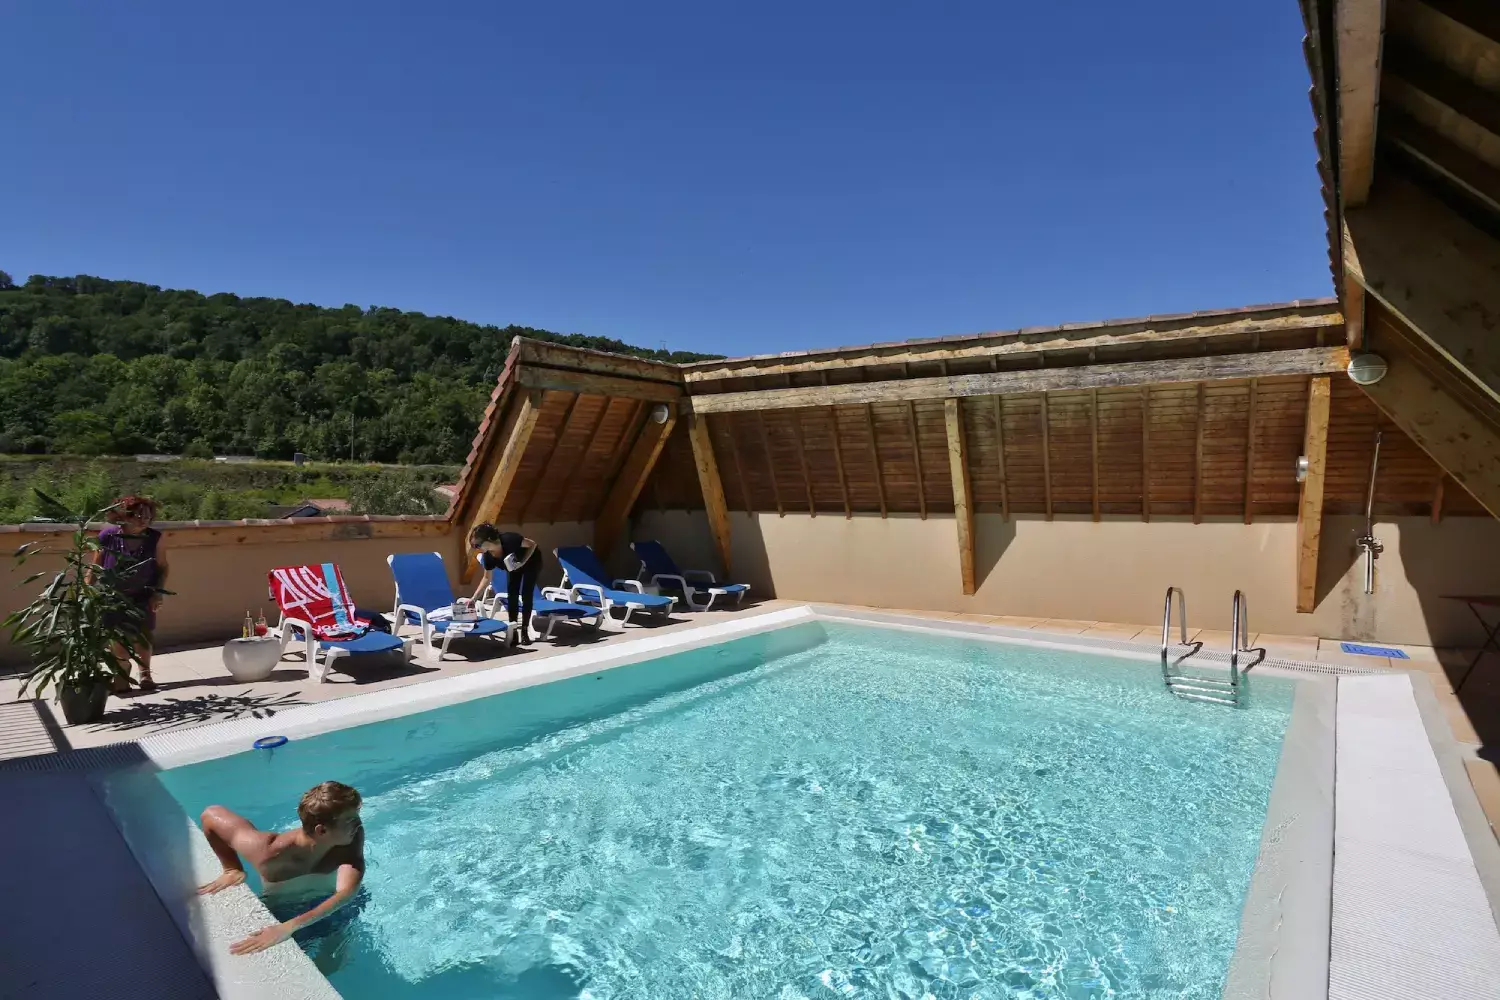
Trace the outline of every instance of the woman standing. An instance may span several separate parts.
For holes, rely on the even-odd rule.
[[[530,644],[529,625],[533,611],[533,595],[539,583],[543,561],[543,556],[536,542],[516,532],[501,532],[491,523],[480,523],[472,529],[469,540],[471,547],[480,553],[480,561],[486,574],[472,596],[476,602],[489,580],[488,573],[502,567],[508,572],[507,607],[510,621],[515,622],[520,614],[520,642]]]
[[[95,564],[116,571],[116,579],[124,595],[135,604],[141,616],[141,636],[129,654],[140,667],[139,687],[144,692],[157,688],[150,671],[152,640],[157,612],[161,603],[169,569],[161,532],[151,526],[157,512],[157,505],[149,497],[127,496],[119,499],[108,515],[109,522],[99,531],[100,548],[95,555]],[[130,685],[128,673],[115,681],[115,694],[127,693]],[[124,661],[128,655],[125,647],[117,644],[114,651],[117,658]]]

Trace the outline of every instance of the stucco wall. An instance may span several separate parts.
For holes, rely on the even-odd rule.
[[[758,593],[799,600],[822,600],[886,607],[1140,623],[1159,623],[1164,592],[1170,584],[1185,589],[1191,625],[1227,630],[1234,589],[1246,591],[1252,630],[1264,632],[1435,645],[1475,645],[1481,637],[1467,609],[1440,596],[1451,593],[1500,593],[1500,522],[1487,518],[1454,518],[1435,525],[1425,518],[1399,518],[1376,523],[1376,534],[1386,547],[1378,562],[1376,595],[1363,595],[1363,569],[1353,542],[1364,526],[1358,517],[1330,517],[1325,520],[1317,612],[1299,615],[1294,609],[1296,524],[1292,520],[1192,524],[1184,520],[1058,518],[1052,522],[1026,517],[1006,521],[994,514],[977,517],[976,569],[980,585],[973,598],[962,595],[952,517],[819,516],[734,513],[731,518],[736,577],[754,585]],[[680,563],[717,568],[704,515],[650,512],[636,526],[636,537],[658,536],[671,545]],[[617,553],[619,570],[630,565]]]
[[[339,565],[358,605],[387,612],[394,604],[394,589],[386,557],[395,552],[440,551],[452,576],[456,569],[452,533],[419,537],[386,537],[213,545],[173,545],[174,530],[168,528],[165,536],[171,570],[167,587],[175,593],[166,600],[158,618],[157,643],[160,648],[203,642],[218,642],[238,635],[247,608],[253,616],[262,609],[273,622],[276,612],[267,599],[267,572],[276,566],[331,561]],[[557,545],[591,542],[593,522],[552,524],[528,525],[525,530],[543,546],[549,558],[542,582],[554,584],[561,577],[550,550]],[[48,568],[47,560],[32,560],[21,573],[9,563],[0,567],[0,618],[26,603],[41,585],[40,581],[24,588],[16,586],[31,572]],[[0,662],[15,663],[21,654],[5,640],[0,640]],[[254,529],[246,529],[246,538],[254,539]]]

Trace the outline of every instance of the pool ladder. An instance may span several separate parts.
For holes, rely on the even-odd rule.
[[[1189,643],[1187,639],[1185,597],[1181,588],[1169,587],[1166,592],[1160,657],[1164,684],[1171,693],[1181,698],[1237,706],[1242,703],[1243,687],[1243,673],[1240,668],[1240,654],[1251,651],[1248,645],[1248,608],[1246,599],[1241,591],[1236,590],[1233,597],[1230,659],[1227,679],[1186,674],[1174,671],[1202,649],[1202,641]],[[1174,648],[1171,642],[1172,604],[1174,594],[1177,599],[1178,642]],[[1185,650],[1174,657],[1176,650]]]

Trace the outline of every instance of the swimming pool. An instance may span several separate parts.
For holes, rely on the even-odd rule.
[[[162,772],[158,778],[191,816],[213,801],[232,805],[262,826],[291,825],[298,794],[325,777],[353,783],[365,794],[369,893],[330,981],[347,997],[648,997],[654,1000],[694,997],[1219,997],[1233,950],[1293,698],[1293,681],[1256,676],[1247,707],[1237,710],[1180,701],[1163,691],[1152,663],[835,622],[813,622],[583,676]]]

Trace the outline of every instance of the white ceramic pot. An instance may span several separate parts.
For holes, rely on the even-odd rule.
[[[270,677],[279,661],[281,648],[279,639],[273,636],[231,639],[223,645],[223,661],[227,670],[237,681],[246,682],[264,681]]]

